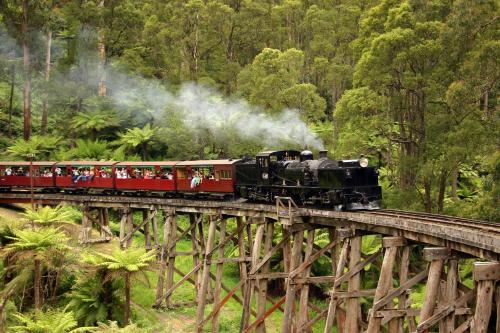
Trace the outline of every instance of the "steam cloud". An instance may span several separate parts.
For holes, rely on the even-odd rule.
[[[132,105],[137,104],[137,100],[142,100],[153,109],[153,114],[157,114],[166,108],[174,110],[180,117],[186,126],[194,130],[207,130],[216,137],[220,137],[229,130],[243,139],[249,139],[263,144],[269,148],[280,148],[285,143],[293,143],[303,147],[322,149],[324,144],[314,135],[300,118],[298,110],[286,109],[276,115],[264,114],[261,109],[250,105],[244,100],[226,98],[219,93],[205,86],[192,83],[183,84],[177,92],[173,93],[155,82],[142,80],[143,84],[139,84],[137,79],[132,81],[125,76],[109,73],[111,92],[111,96],[118,105]],[[120,77],[119,87],[115,87],[117,83],[114,78]]]

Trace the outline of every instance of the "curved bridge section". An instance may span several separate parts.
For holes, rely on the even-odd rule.
[[[159,273],[156,294],[156,308],[197,305],[196,331],[201,332],[209,326],[217,333],[221,316],[228,301],[241,303],[240,332],[266,332],[266,320],[275,311],[283,312],[281,332],[309,332],[316,331],[331,332],[335,325],[339,332],[500,332],[500,228],[498,224],[439,215],[386,210],[370,212],[338,212],[312,208],[298,208],[287,198],[278,198],[276,206],[263,204],[140,197],[49,194],[34,194],[35,203],[53,205],[61,203],[81,205],[84,213],[80,237],[82,243],[108,241],[114,236],[109,227],[109,210],[115,210],[121,215],[119,239],[122,248],[130,246],[134,232],[144,233],[145,248],[158,250]],[[227,286],[222,281],[223,267],[228,264],[239,265],[240,282],[233,286]],[[0,203],[30,202],[29,193],[0,193]],[[190,301],[176,299],[176,290],[185,282],[195,287]],[[191,257],[192,269],[188,272],[180,271],[174,261],[181,256]],[[463,265],[473,266],[472,280],[464,284],[459,273]],[[191,251],[181,252],[176,250],[176,243],[187,238],[191,241]],[[269,283],[283,286],[281,295],[271,297],[268,292]],[[423,302],[415,302],[418,290],[425,290]],[[311,288],[324,291],[319,297],[316,290],[314,304],[310,295]],[[314,270],[312,265],[319,261],[323,264],[321,270]],[[376,280],[378,276],[378,284],[371,286],[364,282]],[[134,212],[141,212],[139,222],[134,217]]]

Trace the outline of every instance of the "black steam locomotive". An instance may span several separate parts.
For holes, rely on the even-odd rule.
[[[276,196],[285,196],[293,198],[297,204],[306,205],[313,205],[333,207],[338,210],[368,210],[379,209],[382,195],[381,188],[378,184],[378,173],[376,169],[368,166],[368,160],[364,157],[354,160],[343,160],[337,161],[328,159],[326,151],[321,151],[318,159],[313,159],[313,152],[307,151],[282,150],[284,151],[268,151],[257,154],[255,159],[246,159],[235,165],[236,173],[235,191],[238,196],[251,200],[274,202]]]

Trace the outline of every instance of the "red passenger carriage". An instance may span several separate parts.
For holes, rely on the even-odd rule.
[[[223,196],[234,193],[234,177],[235,173],[234,166],[239,160],[201,160],[199,161],[188,161],[176,163],[175,167],[177,174],[177,191],[184,193],[185,195],[208,194]]]
[[[20,161],[11,161],[3,162],[0,162],[0,188],[29,188],[31,183],[30,170],[30,162]],[[55,188],[54,177],[54,168],[55,162],[41,161],[32,162],[33,176],[33,186],[40,188]]]
[[[114,187],[114,181],[115,165],[118,162],[108,161],[63,161],[55,164],[54,173],[56,186],[70,191],[74,189],[83,189],[85,190],[91,188],[112,190]]]
[[[153,191],[163,192],[166,191],[176,191],[176,186],[175,181],[176,177],[175,166],[178,162],[169,161],[161,162],[146,162],[123,162],[115,164],[115,186],[116,190],[125,192],[130,191],[144,191],[148,192]]]

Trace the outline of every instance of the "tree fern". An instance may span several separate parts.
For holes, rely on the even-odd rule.
[[[13,332],[40,333],[71,333],[92,331],[93,327],[83,327],[77,328],[77,322],[75,319],[73,312],[67,312],[65,308],[64,310],[49,310],[45,312],[38,311],[28,314],[13,314],[13,316],[19,323],[18,325],[9,327],[9,331]]]
[[[74,211],[68,210],[65,206],[59,205],[54,208],[48,206],[44,206],[35,210],[28,207],[24,213],[20,214],[27,219],[41,225],[52,225],[58,223],[74,223]]]

